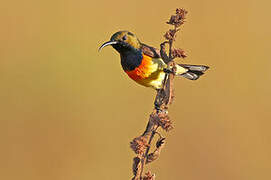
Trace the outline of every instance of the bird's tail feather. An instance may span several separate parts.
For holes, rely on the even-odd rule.
[[[182,64],[178,64],[182,67],[187,69],[188,71],[182,74],[179,75],[182,76],[190,80],[197,80],[200,76],[204,74],[205,71],[209,69],[209,67],[208,66],[200,65],[194,65]]]

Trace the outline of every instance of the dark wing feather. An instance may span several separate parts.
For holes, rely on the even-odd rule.
[[[140,49],[142,50],[143,54],[147,55],[153,58],[158,58],[162,57],[160,55],[160,51],[157,49],[153,47],[149,46],[145,44],[141,44],[141,48]]]

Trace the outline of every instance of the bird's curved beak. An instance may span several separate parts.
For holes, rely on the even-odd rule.
[[[119,42],[115,41],[109,41],[107,42],[106,42],[100,46],[99,50],[97,51],[99,51],[105,47],[109,45],[117,44]]]

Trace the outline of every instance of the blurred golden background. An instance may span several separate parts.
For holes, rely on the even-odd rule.
[[[188,10],[187,21],[177,39],[176,46],[184,49],[188,55],[184,63],[209,65],[211,69],[199,81],[190,81],[183,78],[175,81],[175,101],[170,110],[171,117],[174,121],[174,130],[167,134],[167,144],[160,158],[148,167],[160,179],[175,180],[179,179],[192,180],[271,180],[270,108],[271,104],[270,93],[271,89],[270,54],[271,30],[270,17],[270,1],[240,0],[218,1],[214,0],[132,1],[117,0],[113,1],[58,0],[52,1],[15,0],[2,2],[0,8],[0,80],[1,84],[0,93],[0,180],[51,180],[130,179],[133,154],[129,147],[129,141],[143,132],[153,105],[155,91],[137,85],[122,71],[118,54],[111,48],[106,48],[99,54],[97,50],[99,46],[110,38],[113,33],[119,30],[128,30],[136,34],[142,42],[158,47],[163,40],[163,34],[169,27],[165,23],[178,6]]]

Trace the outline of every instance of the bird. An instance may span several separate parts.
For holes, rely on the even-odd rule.
[[[105,47],[111,45],[120,55],[121,65],[126,74],[133,80],[139,84],[148,87],[158,90],[163,88],[163,82],[167,72],[166,70],[168,69],[167,64],[163,60],[158,49],[143,43],[138,39],[136,35],[128,31],[118,31],[111,36],[110,40],[104,43],[100,46],[99,51]],[[183,77],[190,80],[196,80],[210,67],[203,65],[176,64],[176,68],[175,75]]]

